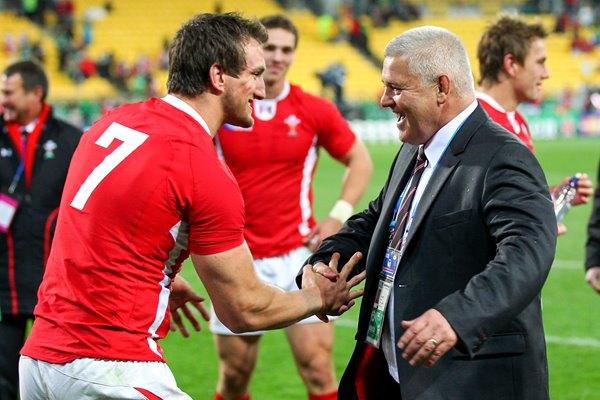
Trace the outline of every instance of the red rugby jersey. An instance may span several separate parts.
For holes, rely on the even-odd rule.
[[[507,112],[490,96],[481,92],[476,93],[479,102],[491,118],[506,129],[513,133],[522,140],[527,147],[533,152],[535,153],[528,125],[523,116],[516,110],[512,112]]]
[[[41,288],[32,331],[21,353],[47,362],[62,363],[81,357],[124,360],[165,361],[157,339],[164,337],[169,328],[168,301],[171,281],[190,252],[198,254],[212,254],[232,249],[243,243],[243,200],[235,180],[217,155],[205,122],[192,108],[173,96],[120,107],[98,121],[84,135],[71,163],[60,207],[56,233]]]
[[[346,121],[331,101],[304,92],[300,87],[286,82],[284,90],[277,98],[254,101],[253,106],[254,127],[242,128],[226,125],[218,132],[217,138],[219,149],[238,182],[245,202],[246,216],[245,237],[254,258],[270,257],[284,254],[302,245],[302,240],[316,224],[313,212],[313,199],[312,182],[318,159],[319,148],[323,147],[333,158],[341,158],[350,150],[356,138]]]

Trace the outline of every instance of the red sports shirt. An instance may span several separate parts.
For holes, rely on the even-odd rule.
[[[63,363],[81,357],[122,360],[165,361],[157,339],[164,337],[169,328],[168,303],[171,282],[189,253],[210,254],[226,251],[242,244],[244,219],[243,202],[238,186],[227,168],[218,157],[204,121],[191,107],[172,96],[118,108],[97,122],[84,135],[71,163],[60,207],[55,238],[39,293],[39,302],[35,310],[36,321],[21,354],[48,362]]]
[[[476,94],[479,102],[491,118],[493,120],[520,138],[529,149],[534,152],[534,148],[529,131],[528,125],[523,116],[518,111],[508,112],[503,109],[493,98],[488,95],[478,91]]]
[[[315,225],[312,205],[313,199],[312,182],[318,159],[319,148],[323,147],[332,156],[339,159],[349,151],[356,139],[348,124],[332,102],[307,93],[299,87],[286,82],[283,92],[275,99],[254,101],[253,107],[254,127],[247,129],[226,125],[218,132],[218,144],[224,158],[237,180],[244,198],[246,213],[245,237],[254,257],[259,258],[281,255],[301,246],[303,239]]]

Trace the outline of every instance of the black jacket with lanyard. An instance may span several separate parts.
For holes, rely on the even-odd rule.
[[[45,105],[34,130],[29,133],[24,147],[26,156],[22,155],[21,133],[18,126],[0,121],[0,193],[13,199],[18,203],[14,216],[7,232],[0,232],[0,304],[2,315],[32,315],[34,306],[37,302],[37,291],[43,275],[56,222],[62,192],[71,158],[82,134],[81,130],[65,122],[54,117],[49,105]]]

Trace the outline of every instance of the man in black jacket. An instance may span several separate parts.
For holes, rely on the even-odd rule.
[[[597,186],[594,195],[592,210],[592,214],[588,224],[588,236],[586,244],[586,265],[585,263],[586,274],[585,278],[588,283],[596,292],[600,294],[600,186]],[[600,181],[600,162],[598,168],[598,178],[597,182]]]
[[[307,263],[316,271],[331,273],[325,265],[334,253],[339,253],[342,263],[357,251],[366,255],[356,268],[367,271],[357,330],[355,349],[339,385],[339,398],[367,400],[391,398],[409,400],[474,399],[549,400],[548,375],[541,305],[541,290],[553,262],[557,233],[556,220],[545,177],[534,155],[512,134],[493,122],[477,102],[467,53],[460,39],[445,29],[429,26],[407,30],[390,41],[385,49],[382,76],[384,90],[380,104],[396,113],[400,140],[404,143],[394,161],[388,179],[377,198],[364,211],[349,218],[338,233],[325,239]]]
[[[3,111],[0,124],[0,338],[0,399],[16,399],[18,388],[18,368],[19,352],[24,342],[27,321],[33,317],[33,310],[37,300],[37,290],[41,281],[52,238],[60,200],[70,160],[82,134],[79,129],[54,117],[51,109],[46,100],[48,89],[48,79],[42,67],[31,61],[21,61],[8,66],[3,72],[0,81],[0,107]]]

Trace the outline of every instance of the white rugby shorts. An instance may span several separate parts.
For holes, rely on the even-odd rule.
[[[20,386],[20,400],[53,400],[76,399],[81,400],[104,399],[139,400],[159,400],[163,399],[176,400],[193,400],[178,388],[174,376],[165,362],[154,362],[107,360],[88,358],[80,358],[64,364],[52,364],[25,356],[21,356],[19,364]]]

